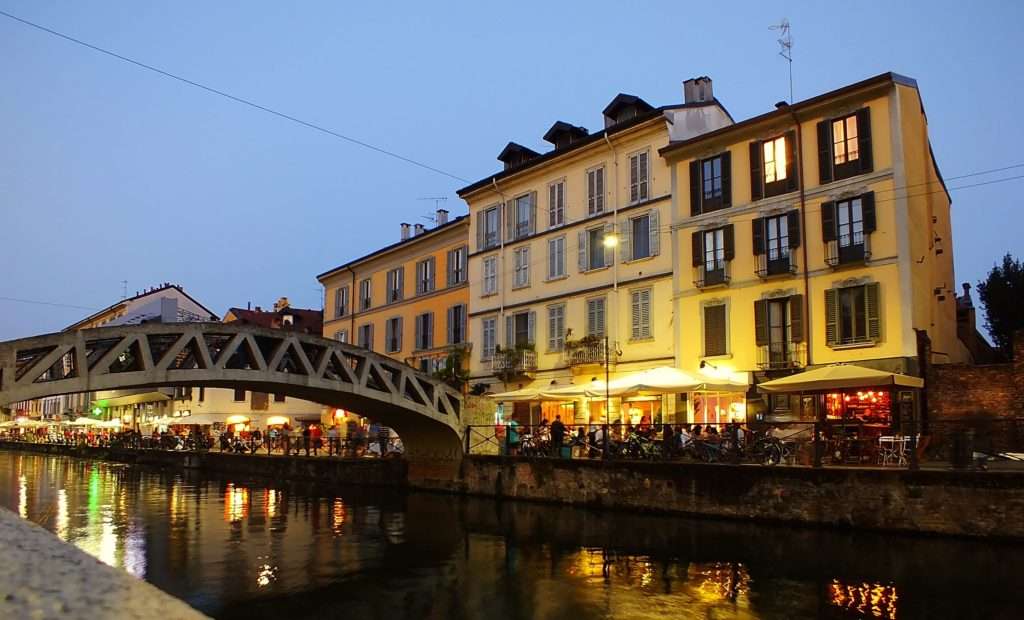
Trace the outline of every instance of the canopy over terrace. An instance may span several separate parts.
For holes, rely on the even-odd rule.
[[[827,366],[762,383],[757,386],[760,391],[768,393],[787,393],[828,392],[848,389],[890,387],[899,388],[922,388],[924,384],[923,378],[868,368],[851,364],[840,364]]]

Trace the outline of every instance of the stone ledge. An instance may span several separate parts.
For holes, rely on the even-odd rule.
[[[186,620],[207,618],[192,607],[149,584],[102,562],[35,525],[4,509],[0,509],[0,556],[4,560],[0,565],[0,618],[77,619],[90,620],[105,618],[122,620],[177,619]]]

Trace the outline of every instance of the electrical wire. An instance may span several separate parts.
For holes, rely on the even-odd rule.
[[[274,109],[164,70],[60,32],[1,10],[0,15],[25,25],[111,57],[219,96],[295,123],[404,162],[464,183],[469,183],[469,180],[441,169],[389,150],[352,137]]]
[[[0,296],[0,301],[6,301],[20,303],[40,305],[84,310],[95,311],[100,308],[62,303],[42,301]]]

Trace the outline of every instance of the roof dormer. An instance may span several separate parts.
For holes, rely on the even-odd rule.
[[[639,97],[632,95],[620,93],[609,103],[603,111],[606,128],[632,119],[647,112],[654,110],[655,108]]]
[[[513,168],[541,155],[533,150],[514,142],[509,142],[497,157],[499,161],[503,162],[505,170]]]
[[[556,121],[544,135],[542,139],[554,145],[556,150],[566,147],[589,135],[588,131],[585,127],[572,125],[562,121]]]

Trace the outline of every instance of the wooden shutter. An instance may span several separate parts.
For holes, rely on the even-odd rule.
[[[824,242],[828,242],[835,241],[837,237],[836,218],[836,209],[835,202],[831,201],[821,204],[822,238]]]
[[[393,321],[390,319],[385,322],[385,348],[387,352],[392,352],[391,343],[392,336],[393,332]]]
[[[608,267],[614,264],[614,248],[603,244],[602,243],[604,251],[604,266]],[[605,223],[603,233],[606,237],[614,234],[614,228],[612,223]]]
[[[829,289],[825,291],[825,312],[826,342],[827,346],[834,346],[838,344],[839,336],[838,332],[840,319],[839,314],[838,289]]]
[[[755,218],[752,222],[752,236],[753,254],[757,256],[765,254],[765,238],[764,234],[765,224],[765,218]]]
[[[727,261],[731,261],[735,257],[734,236],[734,224],[729,224],[723,227],[723,231],[724,259]]]
[[[727,150],[721,156],[721,175],[722,207],[726,208],[731,206],[731,152]]]
[[[446,325],[447,331],[446,344],[454,344],[453,340],[454,314],[454,306],[447,309]]]
[[[692,242],[691,241],[692,251],[692,265],[695,267],[700,267],[703,263],[703,242],[702,231],[694,231],[691,236]]]
[[[557,225],[557,220],[556,216],[557,208],[557,192],[558,184],[556,183],[549,186],[549,206],[548,210],[549,220],[548,227],[550,228]]]
[[[414,349],[422,349],[424,322],[424,315],[417,315],[414,320]]]
[[[689,168],[690,182],[690,210],[691,216],[695,216],[700,215],[702,211],[701,206],[702,193],[701,182],[701,163],[698,159],[690,162]]]
[[[803,295],[792,295],[789,299],[790,338],[793,343],[797,343],[804,342],[806,338],[806,330],[804,318],[804,300]]]
[[[705,356],[715,356],[727,354],[726,333],[726,305],[719,305],[705,306],[704,311],[705,343]]]
[[[397,272],[397,288],[398,294],[397,296],[399,300],[403,299],[404,295],[404,266],[399,268]]]
[[[793,191],[799,188],[799,168],[796,155],[797,151],[797,140],[795,131],[790,131],[785,134],[785,144],[787,161],[786,166],[786,185],[787,191]]]
[[[787,213],[787,223],[789,243],[789,248],[799,248],[801,241],[801,229],[800,214],[799,210],[793,210]]]
[[[639,173],[640,153],[629,158],[630,172],[630,202],[633,203],[639,201],[639,184],[640,180]]]
[[[427,260],[427,281],[428,283],[427,292],[433,291],[436,287],[436,258],[432,257]]]
[[[632,236],[633,220],[628,218],[627,218],[621,228],[619,243],[620,249],[620,262],[626,262],[632,260]]]
[[[819,182],[823,184],[831,182],[833,177],[832,170],[832,141],[831,120],[826,119],[817,124],[818,155],[819,173]]]
[[[485,237],[484,230],[484,226],[486,219],[486,210],[479,212],[476,221],[477,226],[476,229],[476,243],[477,251],[483,250]]]
[[[604,168],[602,167],[595,170],[595,206],[596,212],[603,212],[604,208]]]
[[[660,211],[657,209],[652,209],[649,213],[649,249],[651,257],[660,255]]]
[[[513,349],[515,345],[514,340],[514,326],[513,315],[510,314],[505,316],[506,322],[506,328],[505,349]]]
[[[864,293],[866,316],[867,321],[866,332],[869,339],[874,342],[881,341],[880,293],[879,283],[871,283],[864,286]]]
[[[588,261],[587,234],[586,230],[578,231],[578,271],[582,273],[587,271],[589,265]]]
[[[874,192],[869,192],[861,196],[862,207],[863,225],[865,234],[876,231],[876,210],[875,205]]]
[[[528,342],[531,346],[535,346],[536,341],[535,337],[536,321],[536,312],[531,310],[528,314]]]
[[[768,307],[768,300],[756,300],[754,303],[755,341],[755,346],[763,346],[769,344]]]
[[[532,235],[536,233],[537,213],[537,204],[538,200],[536,191],[532,191],[530,194],[530,217],[528,229],[528,233]]]
[[[386,302],[391,303],[393,300],[393,294],[392,292],[395,288],[394,284],[396,273],[394,270],[391,270],[386,273]]]
[[[873,170],[873,159],[871,133],[870,108],[866,107],[857,111],[856,115],[858,135],[858,144],[860,167],[860,173],[869,172]]]
[[[751,199],[758,200],[764,197],[764,180],[762,170],[762,146],[760,141],[754,141],[749,144],[750,161]]]
[[[455,255],[458,250],[448,250],[446,254],[446,286],[451,287],[455,281],[454,271],[455,263]]]
[[[433,348],[434,344],[434,333],[433,335],[434,327],[434,312],[429,312],[426,316],[426,340],[427,348]]]
[[[516,223],[515,203],[514,199],[504,203],[506,224],[506,238],[508,241],[512,241],[516,239],[515,229]]]
[[[400,316],[396,321],[397,333],[396,332],[395,337],[397,344],[397,350],[401,351],[403,347],[403,327],[404,321]]]

